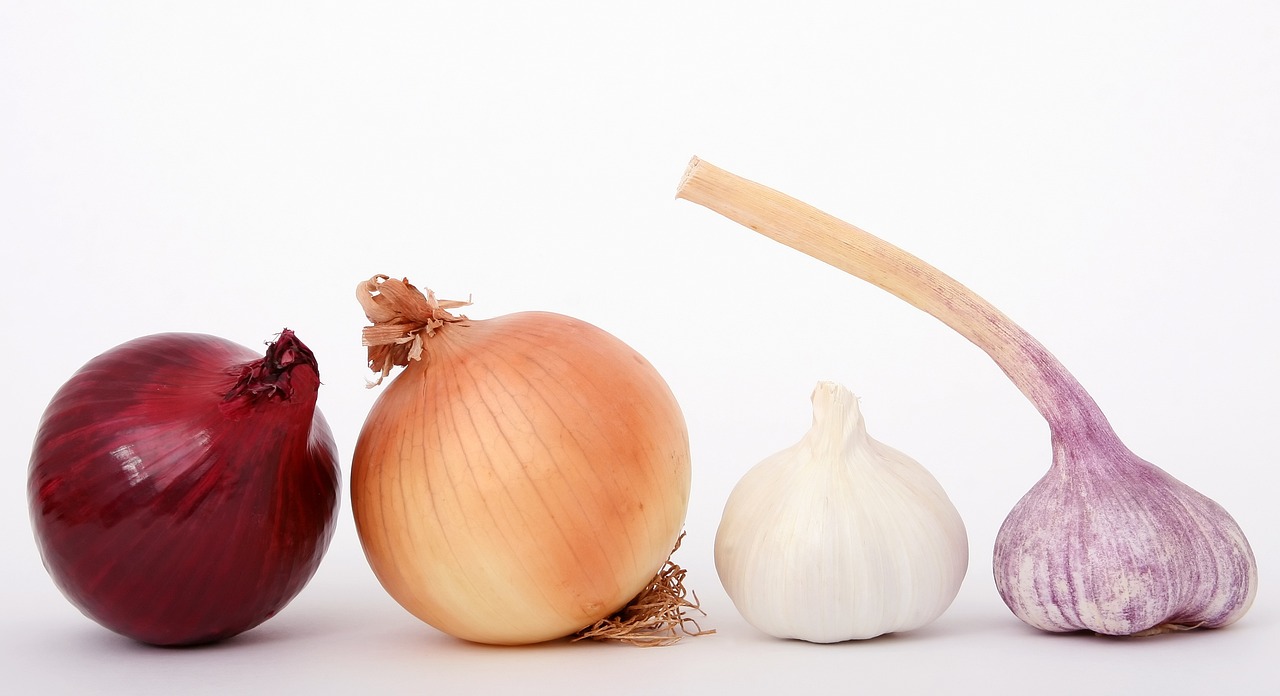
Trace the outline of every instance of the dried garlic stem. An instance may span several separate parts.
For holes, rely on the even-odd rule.
[[[789,196],[726,171],[695,157],[690,163],[675,196],[703,206],[764,235],[880,287],[937,318],[984,350],[1044,416],[1053,431],[1089,432],[1100,438],[1114,439],[1114,434],[1091,397],[1060,363],[1042,345],[1000,311],[966,287],[924,261],[875,236]]]

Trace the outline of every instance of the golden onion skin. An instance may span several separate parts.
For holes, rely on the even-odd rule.
[[[425,342],[423,359],[410,362],[377,399],[357,440],[350,487],[356,527],[367,559],[386,591],[408,611],[441,631],[469,641],[494,644],[527,644],[567,636],[616,612],[637,595],[664,565],[682,529],[689,499],[690,459],[687,429],[676,398],[651,364],[619,339],[586,322],[554,313],[526,312],[439,327]]]

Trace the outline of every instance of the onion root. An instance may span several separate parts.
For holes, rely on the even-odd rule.
[[[695,593],[687,590],[684,585],[686,570],[669,559],[665,565],[636,597],[617,613],[583,629],[573,638],[574,642],[586,639],[617,642],[646,647],[672,645],[686,636],[696,637],[715,633],[715,629],[704,629],[686,610],[693,610],[705,616]],[[684,537],[682,532],[671,554],[678,550]]]

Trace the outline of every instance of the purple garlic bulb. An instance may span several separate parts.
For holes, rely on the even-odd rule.
[[[1111,635],[1143,635],[1201,627],[1214,628],[1231,624],[1245,614],[1253,602],[1258,583],[1256,562],[1246,538],[1232,517],[1220,505],[1130,452],[1116,439],[1101,443],[1081,438],[1057,437],[1051,470],[1014,506],[997,535],[994,556],[994,574],[998,592],[1016,616],[1036,628],[1057,632],[1084,630]]]

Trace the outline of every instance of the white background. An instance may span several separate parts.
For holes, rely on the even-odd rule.
[[[1280,684],[1273,651],[1280,632],[1276,425],[1280,418],[1280,283],[1275,274],[1280,210],[1280,5],[1269,2],[994,2],[80,3],[0,1],[0,226],[3,242],[3,475],[0,671],[10,693],[124,692],[641,693],[825,692],[1008,693],[1258,692]],[[147,649],[97,627],[64,601],[40,565],[26,513],[25,467],[39,415],[56,388],[90,357],[133,337],[170,330],[211,332],[256,348],[287,325],[321,358],[321,407],[336,431],[346,472],[356,435],[376,392],[367,390],[355,283],[376,273],[405,276],[448,297],[474,297],[473,319],[536,308],[575,315],[619,335],[657,365],[683,404],[696,466],[686,543],[677,556],[718,634],[659,649],[561,642],[507,650],[460,643],[411,618],[382,591],[362,558],[346,499],[334,545],[313,582],[280,616],[233,641],[196,651]],[[1088,386],[1132,449],[1226,506],[1252,539],[1263,579],[1253,611],[1230,629],[1137,640],[1041,634],[1018,622],[996,596],[989,555],[1001,519],[1050,464],[1047,430],[1033,409],[978,349],[897,299],[672,196],[692,154],[791,194],[897,243],[966,283],[1035,334]],[[926,629],[870,641],[823,646],[770,639],[744,623],[722,591],[710,555],[721,508],[734,482],[756,461],[796,440],[809,423],[808,393],[819,378],[842,382],[859,394],[872,434],[920,460],[944,484],[969,526],[972,563],[953,608]]]

